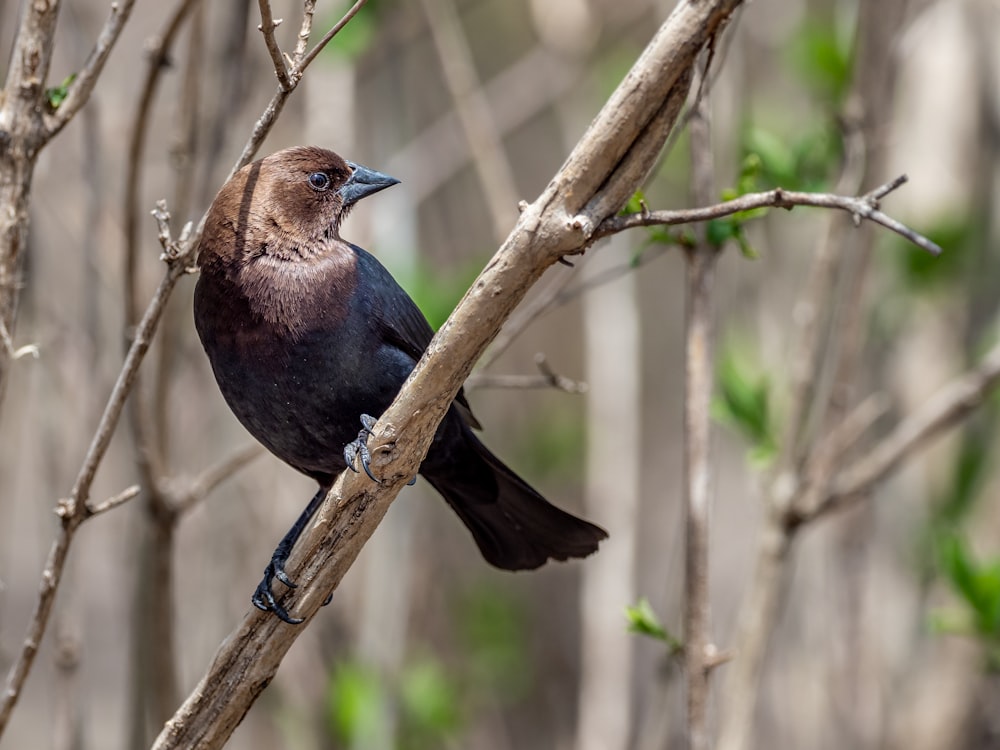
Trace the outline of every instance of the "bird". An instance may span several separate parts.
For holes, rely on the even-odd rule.
[[[348,467],[357,472],[356,457],[371,477],[365,441],[376,418],[388,408],[435,333],[416,304],[374,255],[340,237],[341,224],[357,201],[398,183],[396,179],[316,146],[298,146],[277,152],[243,167],[222,186],[208,211],[197,253],[198,276],[194,296],[194,323],[222,395],[233,413],[252,436],[283,462],[318,482],[318,490],[278,545],[252,598],[253,605],[292,625],[303,620],[292,617],[273,591],[274,578],[292,589],[296,587],[284,568],[291,550],[338,475]],[[534,569],[549,561],[588,557],[608,535],[603,529],[554,506],[493,454],[473,432],[480,427],[461,389],[443,418],[419,472],[461,518],[488,564],[507,571]]]

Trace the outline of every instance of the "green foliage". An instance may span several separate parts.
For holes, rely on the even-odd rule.
[[[750,259],[756,259],[759,255],[750,244],[744,230],[745,223],[766,215],[768,208],[762,207],[739,212],[723,218],[710,220],[706,224],[705,242],[719,250],[731,240],[737,243],[743,255]],[[757,154],[748,154],[743,161],[736,188],[730,188],[723,191],[722,200],[727,201],[758,190],[758,181],[762,171],[762,161]],[[650,244],[673,245],[681,247],[693,247],[697,244],[694,234],[688,229],[680,230],[662,226],[647,227],[647,240],[644,247]],[[644,194],[641,190],[634,193],[618,215],[627,215],[641,213],[645,202]],[[638,265],[641,257],[641,250],[632,257],[633,265]]]
[[[458,601],[457,618],[461,645],[465,657],[463,661],[471,685],[491,685],[491,691],[504,698],[517,698],[527,693],[533,679],[532,665],[528,657],[527,628],[523,607],[503,591],[480,584],[466,592]]]
[[[350,61],[355,61],[369,48],[378,24],[378,10],[380,3],[376,0],[369,0],[327,46],[321,54],[333,56]],[[341,19],[348,9],[354,4],[353,0],[340,2],[326,14],[322,28],[330,28]]]
[[[751,444],[750,457],[754,465],[765,466],[773,459],[777,449],[775,430],[769,402],[769,382],[765,374],[754,372],[747,360],[738,358],[732,347],[726,347],[717,368],[717,379],[718,393],[711,405],[712,415],[717,421],[739,433]]]
[[[457,687],[437,661],[429,658],[423,658],[408,666],[401,675],[400,688],[401,732],[400,747],[414,750],[440,747],[442,739],[455,733],[461,724],[461,716],[459,694]]]
[[[537,410],[521,432],[515,451],[515,463],[524,473],[536,478],[573,480],[578,475],[585,449],[585,416],[578,408],[560,408],[556,405],[546,406]]]
[[[977,245],[983,241],[981,223],[970,217],[954,216],[922,232],[946,251],[939,256],[934,256],[927,252],[917,251],[904,239],[893,236],[893,247],[889,255],[899,267],[898,274],[910,290],[917,292],[927,292],[951,289],[955,284],[960,283],[968,270],[971,259],[976,257]]]
[[[454,667],[447,666],[438,658],[423,651],[408,660],[394,677],[386,676],[370,665],[354,660],[337,665],[330,678],[327,695],[327,722],[331,736],[339,746],[366,747],[388,747],[397,750],[429,750],[452,745],[480,695],[488,692],[491,700],[519,699],[530,690],[532,680],[523,607],[499,590],[478,583],[457,600],[453,619],[458,631]],[[387,736],[386,716],[395,716],[394,736]]]
[[[755,182],[761,190],[781,187],[788,190],[823,191],[842,156],[842,143],[839,135],[830,123],[818,128],[797,130],[794,136],[785,136],[759,126],[749,126],[744,129],[742,147],[746,157],[755,156],[759,161],[759,167]]]
[[[940,537],[938,544],[938,559],[941,571],[953,591],[964,604],[964,612],[937,612],[931,623],[940,632],[948,632],[973,636],[979,639],[986,648],[990,667],[996,671],[1000,666],[1000,558],[979,561],[972,552],[966,539],[957,532]]]
[[[854,57],[852,31],[842,23],[808,19],[798,33],[790,35],[789,61],[792,68],[802,79],[810,91],[827,101],[834,109],[839,109],[851,83]]]
[[[332,735],[341,743],[348,746],[371,746],[383,743],[384,713],[390,704],[397,706],[398,734],[392,745],[403,750],[427,750],[441,746],[443,740],[459,728],[461,721],[459,691],[438,662],[425,657],[405,665],[395,685],[381,676],[373,667],[357,662],[343,663],[336,668],[331,678],[327,696],[328,722]]]
[[[644,635],[662,641],[667,644],[672,652],[677,652],[681,650],[683,644],[667,630],[653,610],[647,598],[643,597],[634,605],[626,606],[625,614],[627,619],[629,632]]]
[[[481,259],[475,259],[454,266],[444,271],[421,259],[409,273],[394,272],[401,284],[417,304],[435,330],[443,324],[465,292],[481,271],[483,263]]]
[[[58,109],[68,95],[69,88],[77,77],[77,73],[73,73],[63,80],[59,86],[46,89],[45,94],[46,99],[52,110]]]
[[[358,743],[371,744],[377,739],[383,706],[387,697],[385,688],[374,669],[362,664],[349,662],[337,666],[332,675],[327,693],[328,723],[333,736],[346,745]]]

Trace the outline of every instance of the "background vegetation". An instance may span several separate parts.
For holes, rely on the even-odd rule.
[[[573,268],[556,267],[524,307],[529,324],[474,377],[469,394],[490,445],[552,500],[609,528],[612,538],[595,558],[526,575],[500,574],[481,561],[466,532],[424,482],[403,493],[325,611],[295,645],[272,684],[233,737],[231,748],[661,748],[680,743],[683,698],[673,638],[682,638],[683,510],[681,503],[684,267],[684,229],[635,231],[597,246]],[[851,229],[849,217],[802,209],[739,216],[709,225],[706,239],[722,247],[715,297],[718,344],[711,577],[712,641],[725,653],[737,639],[737,616],[753,575],[776,472],[828,426],[828,402],[847,410],[880,393],[879,419],[843,453],[859,457],[996,343],[999,57],[994,48],[997,6],[977,0],[865,2],[757,0],[742,10],[716,49],[710,99],[716,197],[773,187],[859,193],[906,171],[911,183],[886,199],[887,210],[945,246],[936,261],[888,233]],[[170,51],[140,150],[135,125],[151,39],[161,38],[173,4],[139,3],[89,103],[38,160],[15,346],[38,345],[13,363],[0,407],[0,669],[17,655],[56,523],[51,510],[69,488],[121,363],[125,341],[162,273],[151,206],[166,197],[176,228],[201,216],[275,89],[274,70],[259,33],[256,2],[194,2]],[[672,6],[655,0],[372,0],[309,70],[261,152],[311,142],[398,177],[403,183],[356,208],[343,234],[378,254],[438,326],[514,223],[519,199],[536,197]],[[257,456],[204,498],[190,482],[251,443],[220,398],[190,321],[192,277],[176,290],[130,411],[94,484],[95,499],[139,482],[142,496],[82,528],[59,594],[55,620],[4,740],[4,747],[145,747],[246,609],[270,551],[312,493],[310,483],[268,455]],[[1000,663],[1000,562],[995,398],[950,438],[935,444],[874,493],[805,527],[788,551],[784,603],[769,640],[755,697],[752,747],[981,748],[996,741],[997,668]],[[803,290],[824,237],[843,261],[830,284],[841,304],[822,323],[827,343],[818,358],[817,395],[799,433],[789,430]],[[108,12],[105,0],[67,0],[56,37],[53,82],[78,71]],[[691,139],[682,132],[643,193],[650,209],[690,206]],[[537,373],[537,352],[558,373],[588,390],[490,388],[489,375]],[[275,1],[282,47],[292,49],[301,3]],[[725,663],[713,670],[713,728],[726,719]],[[20,4],[0,1],[0,42],[9,45]],[[325,32],[347,6],[320,1],[315,26]],[[174,525],[154,522],[178,498],[190,499]],[[169,622],[176,646],[164,654],[161,631]],[[533,315],[532,299],[555,303]]]

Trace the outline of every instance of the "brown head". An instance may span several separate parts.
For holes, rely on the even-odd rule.
[[[230,179],[218,193],[209,211],[199,254],[199,265],[204,269],[218,264],[242,266],[255,260],[276,261],[307,261],[339,242],[339,226],[352,206],[362,198],[397,183],[396,179],[346,160],[334,152],[322,148],[301,146],[285,149],[246,166]]]
[[[254,316],[297,336],[307,325],[311,316],[338,313],[331,305],[341,305],[354,286],[355,251],[339,237],[339,225],[357,200],[397,183],[396,179],[343,159],[334,152],[316,147],[297,147],[280,151],[242,168],[221,188],[208,213],[198,255],[201,277],[198,283],[196,314],[243,317],[241,304]]]

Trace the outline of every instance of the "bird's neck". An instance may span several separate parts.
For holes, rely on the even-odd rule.
[[[257,254],[230,271],[227,286],[242,299],[248,310],[251,320],[273,329],[281,335],[296,339],[317,322],[344,314],[355,286],[357,256],[345,242],[323,250],[314,247],[307,253],[288,250],[278,253],[270,251]]]

